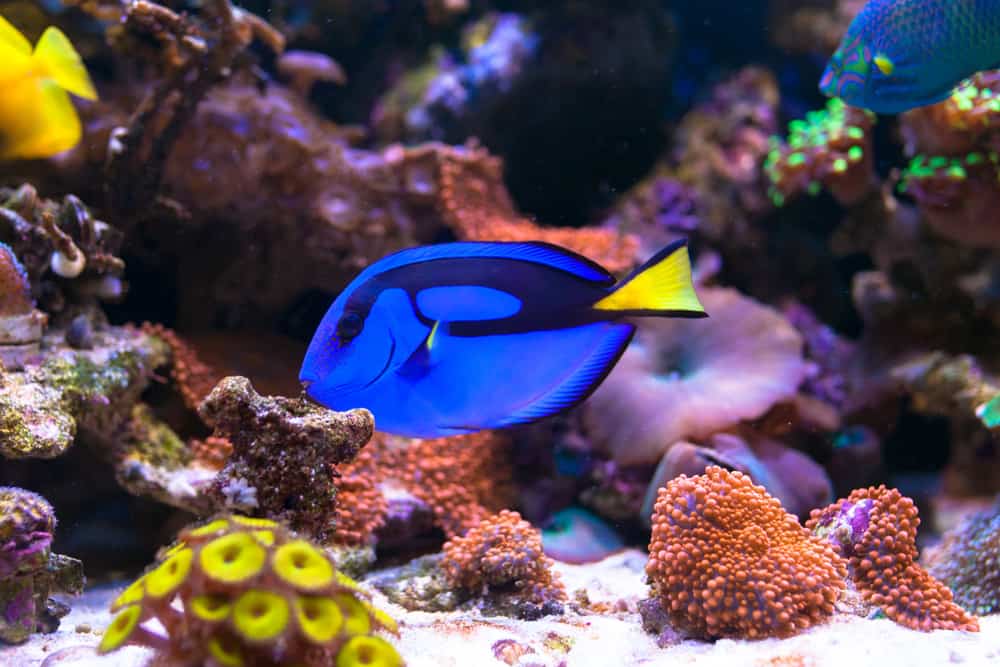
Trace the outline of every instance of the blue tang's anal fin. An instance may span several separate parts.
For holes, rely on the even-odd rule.
[[[565,410],[586,399],[604,379],[614,366],[630,342],[635,330],[634,325],[626,323],[607,324],[608,330],[605,336],[589,355],[582,359],[574,370],[566,376],[563,381],[532,402],[505,418],[498,426],[508,426],[535,421]]]

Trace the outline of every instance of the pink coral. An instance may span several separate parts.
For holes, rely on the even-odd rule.
[[[778,402],[792,397],[808,371],[802,355],[803,341],[797,331],[776,311],[731,289],[703,287],[698,293],[710,317],[700,321],[653,319],[641,321],[635,338],[614,370],[586,403],[584,417],[588,433],[599,448],[609,451],[619,464],[654,464],[675,441],[705,438],[740,421],[759,418]]]
[[[831,617],[834,604],[844,585],[845,566],[832,547],[807,532],[763,487],[753,485],[748,476],[712,465],[703,475],[678,477],[660,489],[655,506],[647,569],[652,592],[677,628],[703,638],[789,636]]]

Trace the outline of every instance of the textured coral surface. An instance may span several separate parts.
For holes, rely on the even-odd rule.
[[[792,635],[829,618],[834,613],[834,603],[844,586],[845,565],[830,546],[811,535],[761,487],[755,486],[747,475],[712,466],[702,476],[680,476],[661,488],[655,505],[647,571],[653,596],[658,597],[675,627],[696,636],[708,638],[729,637],[754,638]]]
[[[464,535],[451,538],[443,547],[444,556],[442,567],[448,580],[452,585],[472,591],[507,592],[540,607],[541,613],[548,613],[566,598],[564,586],[552,569],[552,561],[543,553],[541,533],[515,511],[503,510],[497,514],[484,519]]]
[[[409,496],[425,506],[433,513],[433,521],[449,537],[462,534],[501,506],[509,488],[510,464],[506,457],[508,440],[503,434],[488,431],[475,434],[434,439],[408,439],[377,433],[352,462],[339,467],[337,486],[340,499],[336,516],[336,531],[333,541],[339,544],[370,544],[377,539],[377,532],[392,518],[390,505],[397,504],[412,512],[411,502],[392,502]]]
[[[201,404],[199,412],[204,421],[215,429],[214,436],[226,438],[233,446],[233,453],[213,483],[213,493],[222,506],[236,507],[272,518],[285,520],[294,528],[322,540],[333,532],[336,493],[333,465],[352,460],[372,436],[374,419],[369,411],[362,409],[341,413],[331,411],[302,399],[259,396],[245,377],[229,377],[222,379]]]
[[[913,629],[926,631],[940,629],[978,631],[978,621],[953,602],[952,592],[917,563],[916,534],[920,522],[917,509],[912,500],[901,495],[898,490],[881,486],[855,490],[849,497],[821,510],[815,510],[806,527],[824,538],[849,562],[849,573],[855,585],[866,599],[879,606],[890,619]]]

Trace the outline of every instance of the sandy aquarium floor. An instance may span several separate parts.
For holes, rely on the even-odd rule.
[[[376,601],[401,621],[401,637],[395,642],[411,667],[500,667],[505,664],[539,667],[695,666],[700,667],[923,667],[1000,665],[1000,614],[981,619],[981,633],[942,632],[920,633],[904,629],[887,620],[868,620],[844,616],[791,639],[749,642],[724,640],[713,643],[690,641],[663,650],[657,647],[652,637],[643,632],[634,604],[646,593],[641,577],[646,555],[636,550],[615,555],[600,563],[582,566],[557,564],[569,591],[585,588],[592,602],[622,602],[627,611],[607,616],[573,614],[531,622],[516,621],[504,618],[474,618],[458,613],[407,613],[378,594]],[[26,645],[0,649],[0,666],[9,667],[72,665],[77,667],[138,666],[149,660],[150,652],[132,647],[100,658],[92,651],[110,618],[106,606],[122,586],[93,588],[77,601],[57,633],[36,637]],[[507,649],[504,662],[494,656],[504,645]]]

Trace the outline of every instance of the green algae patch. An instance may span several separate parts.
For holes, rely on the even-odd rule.
[[[52,332],[44,341],[42,352],[46,359],[40,364],[28,366],[22,371],[0,373],[0,455],[10,458],[53,458],[63,453],[81,433],[106,445],[129,419],[154,369],[169,360],[169,348],[161,341],[126,329],[110,327],[101,333],[93,350],[75,350],[66,346],[62,332]]]

